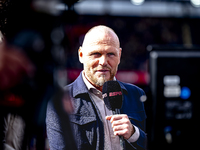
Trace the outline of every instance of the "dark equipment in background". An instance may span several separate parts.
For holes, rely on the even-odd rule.
[[[190,48],[184,47],[163,47],[149,46],[150,50],[149,56],[150,58],[150,75],[151,81],[150,86],[152,94],[152,119],[150,124],[151,126],[151,131],[148,135],[149,141],[149,149],[160,149],[165,150],[172,149],[170,150],[182,149],[180,150],[196,149],[199,144],[199,138],[195,136],[200,134],[199,128],[200,124],[198,118],[199,120],[199,104],[198,106],[199,101],[200,69],[200,54],[199,47],[194,47]]]

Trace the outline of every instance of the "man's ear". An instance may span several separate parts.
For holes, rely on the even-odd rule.
[[[83,62],[83,56],[82,47],[80,45],[78,52],[79,60],[82,64]]]
[[[119,48],[119,61],[118,65],[119,65],[121,58],[122,48]]]
[[[119,49],[119,55],[121,59],[122,48]]]

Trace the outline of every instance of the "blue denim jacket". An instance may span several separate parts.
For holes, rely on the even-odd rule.
[[[65,87],[69,90],[69,93],[73,101],[74,108],[74,112],[70,115],[71,127],[74,134],[75,141],[77,145],[78,150],[104,150],[104,133],[103,122],[100,113],[95,104],[88,93],[87,87],[83,81],[82,76],[82,72],[77,79],[71,84]],[[143,90],[134,85],[125,83],[118,81],[123,91],[123,104],[120,110],[120,114],[127,114],[132,124],[138,127],[140,132],[140,137],[135,143],[131,143],[134,147],[138,149],[146,149],[146,141],[147,139],[145,131],[145,126],[146,116],[143,103],[140,101],[140,97],[145,94]],[[46,121],[47,127],[47,133],[51,150],[58,149],[66,149],[64,142],[61,142],[63,139],[62,131],[66,129],[60,129],[60,121],[55,117],[57,116],[56,111],[52,112],[52,109],[47,109],[47,117]],[[126,150],[133,149],[130,145],[130,143],[126,143]],[[55,142],[61,145],[56,146]],[[52,107],[49,104],[48,107]],[[53,135],[57,135],[56,137]]]

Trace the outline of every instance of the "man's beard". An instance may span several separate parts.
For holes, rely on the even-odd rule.
[[[98,77],[94,75],[93,76],[94,72],[96,71],[92,70],[89,70],[85,71],[86,76],[90,79],[88,80],[91,80],[92,84],[93,84],[98,87],[104,86],[102,85],[109,80],[113,80],[114,76],[115,76],[116,72],[112,72],[110,68],[109,67],[110,74],[110,78],[108,79],[107,80],[105,75],[100,75],[100,77]],[[90,72],[93,72],[93,75],[92,73]]]
[[[103,84],[107,81],[105,77],[105,75],[101,75],[96,81],[95,85],[99,87],[103,86]]]

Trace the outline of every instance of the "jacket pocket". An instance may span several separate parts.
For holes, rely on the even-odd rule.
[[[70,115],[70,118],[71,122],[79,125],[85,125],[90,123],[96,121],[96,117],[94,116],[85,116],[77,114],[74,114]]]
[[[91,149],[92,146],[96,138],[96,120],[97,120],[95,116],[84,116],[77,114],[72,114],[71,116],[70,114],[70,119],[72,127],[73,133],[74,131],[74,136],[78,147],[84,149]]]

